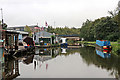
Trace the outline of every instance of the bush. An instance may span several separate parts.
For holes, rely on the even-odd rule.
[[[118,42],[119,43],[120,43],[120,39],[116,41]]]

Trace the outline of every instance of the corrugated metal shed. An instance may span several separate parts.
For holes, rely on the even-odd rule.
[[[51,38],[51,37],[53,34],[45,31],[41,31],[35,34],[35,35],[40,37]]]
[[[42,38],[46,39],[50,39],[51,41],[51,36],[53,36],[53,34],[45,31],[39,31],[41,32],[37,32],[34,36],[34,39],[35,43],[39,43],[41,41],[39,39],[41,38],[44,39]]]

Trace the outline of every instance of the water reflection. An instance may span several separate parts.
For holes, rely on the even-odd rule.
[[[1,72],[0,77],[0,79],[8,80],[9,78],[11,80],[19,76],[20,76],[19,69],[19,63],[22,62],[23,64],[30,65],[28,64],[32,63],[34,54],[33,56],[33,54],[25,53],[24,54],[20,53],[22,54],[18,53],[14,56],[10,55],[4,55],[4,50],[2,49],[0,49],[1,50],[0,59],[1,59],[0,62],[1,60],[0,66],[1,64],[0,69],[0,74]]]
[[[3,50],[4,49],[0,48],[0,79],[2,79],[2,75],[3,73],[2,74],[3,70],[2,68],[4,67],[2,67],[4,64],[4,57],[3,53],[4,55]]]
[[[80,48],[80,50],[81,54],[80,54],[84,60],[84,62],[85,60],[88,65],[93,64],[97,67],[103,69],[107,69],[105,70],[110,71],[110,75],[113,75],[115,78],[120,79],[120,63],[119,65],[120,61],[120,57],[116,57],[116,56],[111,54],[111,56],[109,55],[104,55],[104,53],[100,51],[98,52],[96,51],[95,53],[95,48],[91,47],[83,47],[85,48]],[[108,58],[109,59],[106,58],[107,56]],[[95,55],[98,54],[100,55]],[[87,50],[87,54],[86,52]],[[101,52],[101,56],[100,54]],[[102,57],[99,57],[100,56]]]
[[[52,58],[55,58],[59,54],[59,48],[57,48],[55,49],[55,48],[52,48],[52,49],[51,48],[44,48],[42,49],[42,48],[39,49],[39,48],[35,50],[36,52],[35,53],[36,55],[34,55],[34,69],[36,69],[37,65],[41,67],[44,62],[46,64],[46,71],[48,67],[48,63],[46,61],[51,60]],[[36,65],[36,64],[38,64]],[[38,65],[39,64],[39,65]]]
[[[111,50],[100,50],[96,49],[96,54],[103,58],[110,58],[111,54],[111,52],[110,54]]]
[[[3,49],[0,49],[1,54],[0,55],[0,62],[1,60],[0,67],[0,72],[1,74],[0,79],[4,78],[7,80],[8,78],[11,79],[18,78],[16,77],[21,78],[21,76],[26,75],[26,71],[23,70],[23,68],[27,67],[28,71],[27,73],[32,75],[34,74],[33,78],[36,75],[36,77],[41,77],[39,76],[41,75],[37,76],[39,74],[47,75],[43,77],[49,77],[49,75],[54,74],[56,76],[58,76],[65,77],[60,75],[65,75],[70,78],[72,76],[68,76],[73,73],[72,72],[76,71],[72,77],[77,76],[78,77],[82,77],[81,75],[85,72],[81,70],[87,70],[86,76],[87,75],[91,75],[88,73],[94,74],[96,73],[91,73],[92,69],[89,69],[89,67],[92,63],[95,67],[91,67],[95,70],[98,70],[95,68],[99,68],[98,71],[106,69],[109,74],[107,75],[111,75],[114,79],[114,77],[120,79],[120,64],[117,63],[120,63],[120,57],[117,57],[113,55],[112,56],[110,52],[106,53],[105,51],[101,51],[96,49],[93,47],[82,47],[78,48],[48,48],[44,49],[40,48],[35,49],[35,52],[31,53],[28,52],[24,53],[19,53],[13,56],[9,56],[7,55],[3,56],[4,52]],[[60,68],[64,69],[63,70],[61,73],[59,69]],[[67,71],[72,71],[67,73],[69,74],[63,74]],[[59,72],[55,72],[56,68],[57,69],[59,70]],[[44,72],[42,69],[44,69],[48,72]],[[94,78],[96,76],[90,76]],[[64,63],[67,61],[68,61],[68,63]],[[57,73],[57,75],[56,75],[53,73]],[[40,68],[42,71],[39,71]],[[101,74],[105,74],[103,73],[101,72]],[[57,60],[54,62],[52,61]],[[48,75],[48,73],[49,73],[51,74]],[[80,59],[80,60],[78,59],[79,57]],[[59,66],[59,67],[57,66],[58,64]],[[68,68],[65,68],[66,66]],[[88,65],[83,65],[86,64]],[[78,67],[77,69],[75,68]],[[63,66],[64,68],[62,68]],[[28,76],[30,77],[32,76]],[[86,77],[85,75],[84,77]],[[28,66],[25,66],[26,65]],[[70,66],[67,66],[68,65]],[[97,74],[97,71],[96,72]],[[36,73],[37,72],[39,73]]]
[[[32,64],[30,63],[34,63],[33,62],[34,55],[30,55],[23,58],[23,63],[25,63],[27,65]]]
[[[4,65],[2,65],[1,72],[1,80],[2,78],[7,80],[8,79],[12,79],[17,77],[18,75],[19,77],[19,65],[18,60],[16,60],[11,56],[3,56],[5,57],[4,61]]]
[[[61,53],[67,53],[67,49],[65,48],[61,48]]]

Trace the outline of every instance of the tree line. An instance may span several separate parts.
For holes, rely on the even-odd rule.
[[[60,35],[80,35],[80,28],[74,28],[76,27],[69,28],[68,27],[60,28],[62,27],[54,28],[52,26],[48,26],[47,31],[51,33],[54,33]]]
[[[82,37],[87,41],[94,41],[98,39],[102,40],[100,39],[104,40],[117,41],[119,38],[120,40],[120,12],[118,7],[113,11],[108,11],[108,13],[112,16],[108,16],[97,19],[93,21],[87,19],[86,22],[85,21],[82,25],[82,29],[81,27],[80,31],[81,29],[80,33],[80,37]]]
[[[105,17],[103,17],[99,19],[97,19],[94,21],[87,20],[87,21],[83,23],[82,27],[80,33],[81,31],[80,36],[82,37],[87,41],[93,41],[97,39],[107,40],[114,41],[118,40],[120,37],[120,26],[119,26],[117,21],[116,20],[115,21],[113,17],[109,16]]]
[[[117,10],[117,9],[114,11],[108,11],[111,16],[102,17],[93,21],[87,19],[84,23],[83,23],[81,28],[73,28],[75,27],[71,28],[66,27],[62,28],[52,28],[52,26],[48,26],[48,30],[47,31],[51,33],[55,33],[59,35],[76,35],[76,34],[80,36],[82,39],[83,37],[85,41],[94,41],[98,39],[100,40],[104,40],[117,41],[119,38],[120,40],[120,11]]]
[[[105,40],[116,41],[120,39],[120,12],[117,7],[114,11],[108,11],[111,16],[102,17],[95,20],[94,21],[90,20],[87,19],[82,25],[81,28],[76,28],[74,27],[70,28],[66,27],[62,28],[61,27],[53,28],[52,26],[48,26],[47,31],[47,32],[54,33],[60,35],[79,35],[82,39],[83,37],[85,41],[94,41],[98,39],[103,40]],[[32,32],[28,26],[26,24],[25,31],[29,32],[29,36],[32,36]],[[1,21],[0,24],[1,26]],[[6,24],[5,27],[7,26]]]

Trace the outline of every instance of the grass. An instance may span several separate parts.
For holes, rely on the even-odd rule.
[[[81,43],[86,44],[84,43],[89,44],[95,44],[97,42],[93,41],[79,41],[79,43]]]
[[[93,41],[79,41],[79,43],[84,44],[95,44],[97,42]]]
[[[93,44],[97,43],[95,41],[93,42],[89,42],[87,43]]]
[[[120,48],[120,44],[117,43],[119,42],[111,42],[112,49],[112,53],[116,55],[117,55],[117,53]]]

